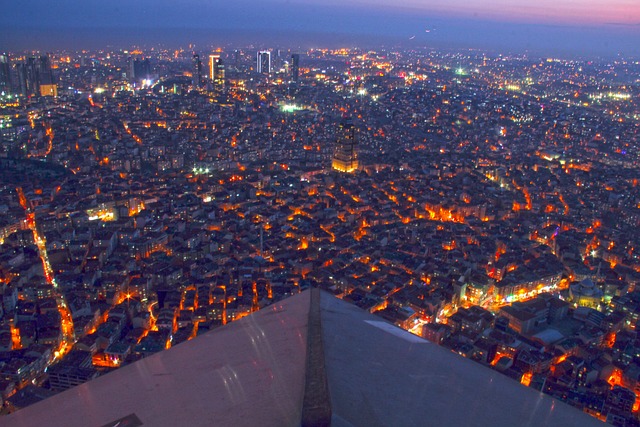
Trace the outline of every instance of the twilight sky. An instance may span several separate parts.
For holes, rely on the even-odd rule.
[[[640,54],[640,0],[55,0],[0,0],[0,50],[23,49],[52,49],[56,47],[84,48],[109,43],[183,43],[191,41],[214,43],[244,36],[243,42],[251,41],[252,34],[257,43],[268,43],[274,40],[305,43],[314,40],[318,46],[327,41],[338,43],[367,40],[372,43],[378,38],[392,38],[413,45],[444,47],[471,47],[587,55]]]

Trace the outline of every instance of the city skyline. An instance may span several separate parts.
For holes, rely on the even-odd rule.
[[[618,54],[637,55],[640,51],[640,6],[629,0],[575,2],[567,1],[551,2],[547,0],[533,4],[524,0],[509,3],[479,0],[470,2],[437,0],[426,5],[414,0],[395,2],[388,0],[334,2],[321,2],[314,0],[290,2],[245,0],[231,4],[220,4],[204,1],[192,1],[179,8],[165,2],[140,1],[132,5],[120,1],[103,4],[92,1],[79,5],[64,0],[52,11],[41,0],[33,0],[25,4],[8,4],[0,21],[0,35],[5,41],[3,49],[50,49],[54,46],[69,48],[91,48],[99,45],[164,43],[171,44],[194,42],[200,44],[243,41],[284,42],[313,47],[328,42],[335,44],[399,43],[411,46],[473,48],[569,55],[614,56]]]
[[[640,0],[209,0],[113,2],[28,0],[4,5],[0,23],[0,425],[141,426],[277,425],[282,426],[376,425],[579,426],[640,426],[640,139]]]
[[[273,348],[290,354],[274,337],[247,336],[251,352],[216,353],[222,363],[184,364],[211,352],[200,346],[212,338],[234,346],[229,333],[266,320],[291,326],[291,310],[277,308],[314,287],[324,291],[364,326],[358,351],[341,359],[352,378],[379,378],[384,370],[386,391],[407,390],[419,403],[403,401],[414,413],[392,404],[382,425],[415,425],[428,412],[435,425],[466,425],[455,417],[476,419],[477,425],[514,425],[515,412],[484,404],[476,396],[520,408],[527,420],[548,419],[540,399],[554,414],[576,422],[548,422],[551,425],[589,425],[579,411],[619,426],[635,424],[640,415],[640,61],[537,59],[526,55],[500,55],[471,50],[327,48],[297,50],[257,45],[215,50],[146,48],[8,55],[0,82],[9,92],[0,93],[0,425],[38,425],[37,417],[106,426],[123,421],[147,425],[200,425],[190,421],[205,407],[218,425],[236,425],[226,421],[224,403],[209,377],[227,390],[218,368],[239,353],[256,362],[256,377],[269,383],[284,378],[267,365]],[[129,396],[140,395],[150,376],[145,366],[158,366],[157,360],[179,380],[154,391],[173,403],[172,393],[195,404],[193,411],[179,404],[160,407],[181,418],[182,424],[127,396],[128,409],[109,399],[97,399],[98,406],[85,406],[85,395],[114,395],[104,389],[130,383]],[[333,345],[340,335],[322,326],[329,340],[301,323],[316,337],[310,354],[324,354],[333,413],[355,416],[353,426],[367,408],[336,380]],[[256,393],[243,401],[262,415],[278,417],[262,388],[239,373],[233,385]],[[445,395],[444,387],[425,381],[434,373],[454,390],[451,409],[423,405],[425,391]],[[381,356],[385,348],[397,348],[397,339],[405,340],[414,359]],[[319,359],[294,357],[305,372],[315,374]],[[430,354],[442,359],[450,373],[434,367]],[[285,413],[299,426],[297,402]],[[476,413],[459,408],[483,407],[486,422]],[[359,363],[361,353],[380,363]],[[420,346],[428,352],[418,359],[413,347]],[[187,397],[209,395],[211,404]],[[302,390],[293,390],[294,401],[301,402]],[[80,395],[80,411],[69,410]],[[253,337],[266,344],[255,351]],[[389,359],[401,369],[389,371]]]

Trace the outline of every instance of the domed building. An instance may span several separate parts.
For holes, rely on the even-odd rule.
[[[587,278],[579,282],[575,282],[570,285],[569,290],[570,301],[578,306],[582,306],[597,309],[602,301],[604,296],[603,291],[596,286],[592,280]]]

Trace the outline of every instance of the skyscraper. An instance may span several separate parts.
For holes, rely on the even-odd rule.
[[[219,54],[210,54],[209,57],[209,78],[215,90],[224,88],[225,78],[225,72],[224,65]]]
[[[17,88],[19,93],[25,96],[29,96],[30,94],[29,82],[30,82],[28,67],[26,62],[21,62],[16,65],[18,79]]]
[[[298,81],[299,77],[299,54],[292,54],[291,59],[291,80],[294,81]]]
[[[0,56],[0,94],[4,93],[6,94],[11,93],[12,89],[11,80],[11,69],[10,60],[8,54],[2,53]]]
[[[357,157],[357,148],[356,129],[352,121],[348,119],[344,119],[339,126],[337,134],[337,139],[334,154],[332,161],[332,168],[340,172],[351,173],[357,170],[359,166],[359,163]]]
[[[257,54],[257,65],[256,69],[258,73],[267,74],[271,73],[271,51],[259,51]]]
[[[192,82],[193,86],[199,88],[203,87],[204,82],[202,76],[202,63],[199,55],[194,53],[193,58],[193,75]]]
[[[39,78],[39,84],[38,88],[40,96],[57,96],[57,87],[54,75],[51,66],[50,60],[48,56],[41,56],[37,62],[37,71]]]
[[[55,83],[53,73],[51,66],[50,58],[47,56],[41,56],[36,60],[37,73],[39,77],[39,81],[40,85],[49,85]]]
[[[33,56],[28,58],[17,66],[20,91],[24,96],[40,96],[57,95],[57,88],[54,76],[51,67],[50,61],[48,56],[43,56],[37,57]]]
[[[233,54],[229,56],[229,61],[230,61],[234,71],[238,71],[242,60],[244,56],[243,52],[237,49],[233,50]]]
[[[141,84],[143,80],[149,80],[151,77],[151,67],[150,62],[148,58],[140,59],[134,59],[133,57],[129,59],[129,68],[130,82]]]

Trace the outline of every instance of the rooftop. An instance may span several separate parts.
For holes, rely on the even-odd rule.
[[[563,403],[398,328],[371,314],[320,291],[311,289],[225,326],[81,385],[0,419],[0,426],[112,426],[121,420],[140,426],[193,426],[232,425],[299,426],[307,405],[318,404],[331,412],[332,426],[424,425],[426,419],[430,425],[519,426],[581,426],[602,425],[599,421]],[[328,394],[322,388],[328,383]]]

